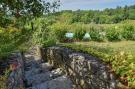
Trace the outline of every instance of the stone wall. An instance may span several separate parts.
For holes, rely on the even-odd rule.
[[[49,47],[45,49],[44,49],[41,51],[45,50],[44,53],[43,52],[45,58],[43,59],[47,61],[55,67],[61,67],[71,79],[75,86],[75,89],[116,89],[117,80],[115,78],[111,73],[108,67],[100,61],[101,60],[97,58],[87,54],[76,52],[67,48],[61,47]]]
[[[24,89],[23,79],[24,71],[24,65],[23,58],[24,58],[21,53],[14,53],[9,57],[10,61],[9,59],[10,68],[11,72],[8,79],[8,89]]]

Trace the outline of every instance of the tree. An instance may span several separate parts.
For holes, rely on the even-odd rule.
[[[124,7],[123,20],[125,20],[129,18],[129,12],[128,14],[129,7],[127,6]]]
[[[3,16],[7,16],[5,15],[12,17],[14,17],[18,19],[22,18],[21,21],[27,21],[27,18],[32,19],[36,17],[42,16],[42,15],[50,12],[53,11],[57,8],[58,8],[59,4],[59,1],[51,2],[53,3],[43,0],[0,0],[0,13],[3,13]]]
[[[6,13],[4,14],[9,14],[9,12],[12,16],[13,15],[18,18],[19,17],[27,14],[27,15],[29,14],[33,16],[39,16],[44,14],[42,13],[46,13],[50,12],[50,9],[53,9],[58,7],[58,3],[56,2],[51,3],[46,1],[38,0],[1,0],[0,3],[0,10],[4,12]]]
[[[37,31],[37,30],[41,31],[37,28],[35,29],[33,28],[37,26],[33,26],[35,18],[38,17],[39,17],[45,14],[45,15],[51,12],[55,12],[53,11],[59,6],[58,2],[48,2],[44,0],[45,1],[39,0],[0,0],[0,16],[2,16],[2,18],[9,18],[7,17],[11,18],[9,19],[14,18],[14,24],[12,26],[8,26],[4,29],[1,31],[6,33],[2,33],[3,37],[1,37],[0,42],[0,53],[4,53],[6,54],[11,52],[15,50],[19,50],[22,51],[26,49],[32,45],[32,43],[31,41],[33,33]],[[22,22],[28,22],[26,21],[31,22],[31,26],[33,30],[27,29],[25,28],[25,24],[22,24]],[[20,24],[22,27],[16,25]],[[0,23],[1,21],[2,23],[3,19],[1,19]],[[45,34],[47,38],[49,36]],[[43,26],[40,27],[44,27],[44,24]],[[47,40],[49,39],[46,40],[49,42],[51,42]],[[45,30],[47,29],[42,29]],[[43,22],[39,22],[41,23]],[[2,25],[4,25],[3,23]],[[41,25],[43,24],[39,24]],[[50,35],[49,37],[51,37]],[[2,43],[3,41],[3,45]],[[32,20],[29,20],[30,19]],[[6,52],[3,52],[4,51]]]

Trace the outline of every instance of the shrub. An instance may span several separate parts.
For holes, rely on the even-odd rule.
[[[119,41],[123,40],[122,31],[119,27],[115,26],[116,27],[113,27],[107,30],[107,37],[109,41]]]
[[[106,33],[104,29],[100,27],[100,28],[91,27],[90,30],[90,35],[92,40],[95,41],[106,41]]]
[[[64,41],[66,38],[65,34],[67,33],[67,29],[63,29],[65,28],[61,29],[57,30],[59,29],[57,29],[54,31],[57,38],[60,42],[64,42]]]
[[[32,35],[33,44],[43,46],[47,47],[45,46],[50,46],[56,44],[56,39],[55,35],[52,30],[48,27],[50,25],[46,20],[42,19],[41,20],[37,20],[39,21],[35,26],[35,30],[33,34],[32,33],[33,37]]]
[[[69,29],[69,25],[60,23],[55,23],[57,24],[54,24],[50,27],[53,31],[54,32],[56,37],[58,41],[63,42],[64,42],[64,41],[66,38],[66,36],[65,36]]]
[[[56,34],[50,34],[50,37],[49,35],[47,39],[43,41],[43,47],[53,46],[56,45],[56,41],[57,41],[56,37],[54,35]],[[52,35],[53,35],[53,36],[52,37]]]
[[[122,33],[124,38],[127,40],[135,40],[135,27],[132,25],[126,25],[124,26],[123,27],[123,33]]]
[[[17,29],[18,28],[9,27],[5,29],[3,27],[3,29],[0,34],[0,39],[1,37],[0,42],[0,57],[3,57],[8,55],[13,51],[17,49],[19,45],[17,44],[21,44],[20,38],[21,38],[20,34],[21,36],[21,30]]]
[[[112,60],[114,61],[111,62],[113,70],[115,71],[117,75],[119,75],[122,82],[127,81],[128,81],[128,85],[131,89],[134,88],[135,88],[134,81],[135,83],[135,76],[134,78],[135,74],[135,71],[134,73],[135,69],[135,63],[133,62],[128,61],[130,60],[134,60],[135,58],[133,57],[134,56],[128,53],[124,53],[126,52],[122,51],[118,53],[113,56],[112,55]]]

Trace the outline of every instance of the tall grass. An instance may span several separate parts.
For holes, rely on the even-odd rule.
[[[87,24],[79,23],[69,24],[55,23],[55,25],[52,25],[52,26],[54,30],[55,32],[55,30],[59,32],[55,35],[59,37],[59,40],[62,40],[63,39],[66,32],[71,32],[75,34],[74,39],[78,39],[83,40],[83,35],[84,37],[85,33],[89,33],[90,35],[91,40],[96,41],[115,41],[130,40],[135,40],[135,26],[132,24],[127,23],[117,24],[110,24],[112,25],[108,24],[109,25],[105,24],[104,25],[102,24]],[[60,33],[62,34],[57,34]]]

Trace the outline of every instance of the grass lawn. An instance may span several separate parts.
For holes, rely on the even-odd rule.
[[[88,47],[92,47],[96,49],[100,49],[98,50],[102,52],[103,50],[103,53],[105,49],[106,51],[105,50],[106,53],[110,52],[112,52],[108,50],[119,51],[123,51],[129,53],[129,52],[133,54],[135,54],[135,41],[128,41],[114,42],[96,42],[92,41],[90,42],[76,42],[72,44],[82,45]]]

